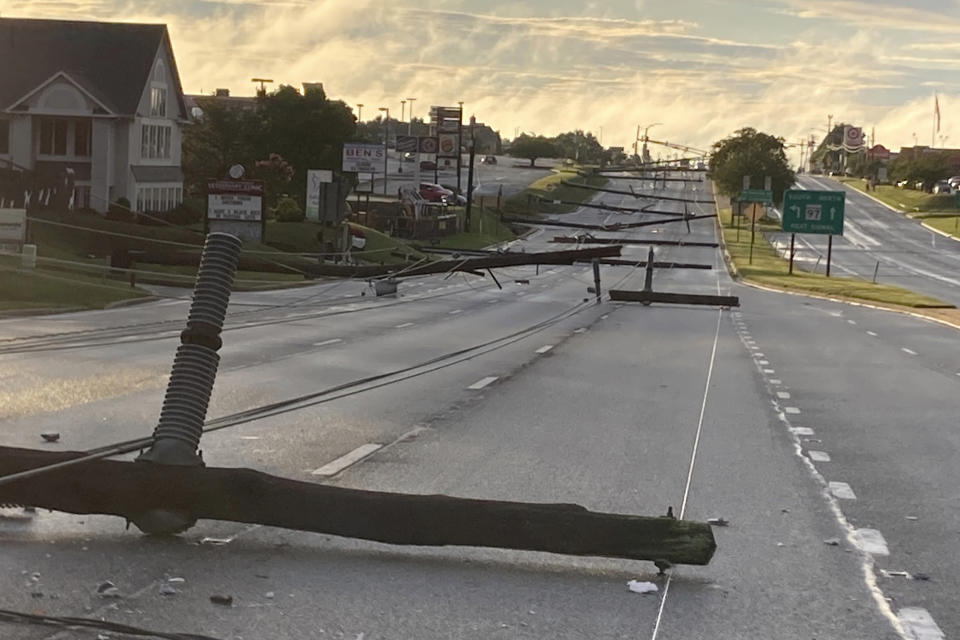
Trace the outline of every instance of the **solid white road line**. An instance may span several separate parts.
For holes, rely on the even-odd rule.
[[[874,555],[888,556],[889,552],[886,542],[880,532],[874,529],[864,528],[856,530],[856,542],[858,547],[865,552]]]
[[[785,407],[785,413],[788,414],[793,415],[797,415],[801,413],[800,409],[796,407]]]
[[[781,399],[788,399],[792,396],[789,392],[779,391],[775,394]]]
[[[908,607],[898,610],[897,616],[902,626],[912,640],[945,640],[945,635],[935,622],[927,610],[917,607]]]
[[[908,348],[904,347],[900,350],[907,354],[916,356],[918,353]]]
[[[350,452],[311,472],[312,475],[330,477],[340,472],[370,455],[382,447],[382,444],[371,443],[362,445]]]
[[[808,453],[810,459],[816,462],[830,462],[831,459],[828,453],[821,451],[809,450]]]
[[[828,485],[831,492],[834,496],[840,499],[851,500],[857,500],[856,496],[849,484],[837,481],[830,481]]]
[[[473,390],[477,390],[482,389],[487,386],[499,379],[499,376],[488,376],[476,382],[468,387],[466,388]]]
[[[343,340],[339,338],[334,338],[325,341],[314,343],[313,346],[324,346],[339,343]]]
[[[536,350],[536,353],[541,354],[547,353],[549,351],[553,348],[553,345],[544,345]]]
[[[400,329],[410,327],[415,325],[415,323],[411,322],[407,322],[398,325],[397,324],[395,328]]]

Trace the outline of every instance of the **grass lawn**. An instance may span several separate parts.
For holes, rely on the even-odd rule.
[[[960,215],[943,215],[937,216],[931,215],[929,216],[923,216],[923,223],[938,230],[948,234],[960,240]]]
[[[753,250],[753,264],[748,264],[750,241],[749,229],[745,234],[741,228],[740,241],[736,241],[736,229],[731,223],[731,213],[729,209],[721,209],[719,213],[726,247],[740,276],[747,281],[786,290],[857,299],[872,302],[913,307],[951,307],[942,301],[915,293],[892,285],[876,284],[860,279],[832,277],[804,272],[795,267],[793,275],[788,274],[788,260],[780,257],[759,232]],[[779,224],[773,223],[757,224],[757,230],[773,231],[779,229]]]
[[[131,288],[128,284],[109,280],[103,282],[101,278],[74,273],[68,274],[41,269],[29,271],[20,271],[16,269],[19,259],[3,258],[0,262],[0,311],[40,309],[68,309],[72,308],[99,309],[117,301],[144,297],[150,294],[140,289]]]
[[[507,198],[504,204],[505,212],[515,214],[552,213],[571,213],[577,210],[578,205],[561,205],[544,202],[538,205],[534,203],[533,208],[528,208],[528,196],[536,196],[550,201],[557,200],[568,202],[581,203],[592,197],[596,192],[584,189],[562,185],[562,181],[584,184],[596,187],[602,187],[608,182],[608,178],[603,176],[581,176],[573,169],[562,168],[535,181],[522,191]]]
[[[515,239],[517,236],[508,226],[501,223],[496,212],[480,207],[474,207],[472,211],[471,227],[469,232],[465,231],[455,235],[438,238],[436,244],[445,248],[468,249],[482,249],[491,245]]]
[[[859,178],[837,178],[838,180],[851,187],[875,197],[885,203],[905,213],[924,212],[944,212],[957,211],[955,206],[956,198],[953,194],[931,194],[912,189],[904,189],[891,185],[877,185],[876,191],[866,191],[864,180]]]

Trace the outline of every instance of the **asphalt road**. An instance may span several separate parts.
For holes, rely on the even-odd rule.
[[[432,277],[403,283],[399,299],[363,297],[364,283],[334,282],[303,289],[235,294],[210,414],[214,417],[403,367],[541,325],[526,337],[395,384],[207,435],[202,444],[208,465],[248,466],[290,477],[359,488],[532,501],[576,502],[592,509],[651,516],[673,511],[689,519],[725,518],[730,526],[714,528],[719,548],[709,567],[676,567],[660,578],[650,563],[468,548],[411,548],[230,523],[203,522],[175,540],[146,539],[114,518],[0,510],[0,608],[59,615],[99,617],[157,630],[205,633],[218,638],[872,638],[940,638],[925,616],[948,637],[960,635],[958,564],[956,390],[960,351],[952,329],[893,313],[756,290],[729,281],[716,248],[658,247],[657,259],[712,264],[713,270],[659,270],[655,290],[739,294],[741,310],[583,302],[593,278],[590,266],[509,269],[499,275],[505,289],[474,276]],[[119,310],[0,321],[0,424],[4,444],[82,450],[151,432],[188,302],[173,299]],[[675,223],[600,235],[655,239],[714,239],[711,219],[685,227]],[[644,273],[630,267],[604,267],[601,287],[641,288]],[[82,633],[0,623],[3,638],[92,637]],[[655,218],[585,208],[562,219],[593,222]],[[548,241],[566,230],[543,228],[516,246],[525,250],[564,247]],[[329,478],[314,473],[358,451],[373,451]],[[709,185],[672,183],[669,194],[707,197]],[[657,594],[632,594],[625,584],[632,579],[655,581]],[[124,598],[100,599],[95,588],[106,579],[116,584]],[[651,202],[606,194],[597,199],[624,206]],[[39,432],[60,430],[60,444],[41,444]],[[233,596],[232,608],[210,603],[213,593]],[[628,245],[623,254],[644,259],[646,246]],[[680,203],[660,201],[656,208],[680,210]],[[164,582],[178,593],[160,595]]]
[[[951,304],[960,304],[960,243],[923,227],[918,220],[913,220],[854,189],[827,177],[807,175],[798,177],[798,188],[817,190],[840,190],[846,192],[844,237],[834,237],[832,261],[832,274],[861,277],[870,280],[876,271],[878,282],[893,284],[938,298]],[[797,263],[803,268],[824,272],[826,264],[827,236],[797,235]],[[789,235],[783,233],[779,238],[779,250],[789,251]]]

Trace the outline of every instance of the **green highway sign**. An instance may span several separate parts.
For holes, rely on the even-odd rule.
[[[770,204],[772,201],[772,191],[763,189],[745,189],[741,191],[740,198],[741,202],[757,202]]]
[[[845,194],[841,191],[794,190],[785,191],[782,221],[783,232],[818,234],[843,235]]]

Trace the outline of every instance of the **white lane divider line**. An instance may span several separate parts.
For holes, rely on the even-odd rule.
[[[467,388],[471,390],[477,390],[482,389],[499,379],[499,376],[487,376],[467,387]]]
[[[919,607],[907,607],[897,611],[897,617],[904,629],[912,640],[945,640],[946,636],[935,622],[927,610]]]
[[[809,450],[808,454],[811,460],[815,462],[830,462],[831,458],[829,454],[825,452],[821,451]]]
[[[575,329],[573,333],[578,334],[582,333],[586,331],[586,328],[580,327],[582,328]]]
[[[325,346],[334,344],[342,342],[342,338],[335,338],[327,340],[320,342],[314,343],[313,346]]]
[[[765,354],[761,352],[756,353],[752,354],[754,358],[755,357],[761,358],[765,357]]]
[[[759,360],[758,359],[758,364],[762,366],[764,365],[768,365],[771,363],[767,360],[763,359]]]
[[[790,399],[791,395],[789,392],[779,391],[777,391],[776,394],[780,399]]]
[[[774,374],[775,372],[775,370],[771,368],[766,368],[762,369],[763,373],[768,374]]]
[[[411,322],[407,322],[395,326],[395,328],[400,329],[410,327],[415,325],[415,323]]]
[[[902,346],[901,351],[902,351],[907,354],[916,356],[918,353],[908,348]]]
[[[857,323],[857,322],[851,319],[849,319],[848,318],[847,323],[851,325],[856,325]]]
[[[868,330],[869,331],[866,331],[867,334],[873,337],[877,337],[878,335],[876,332]]]
[[[534,351],[538,354],[543,354],[548,352],[553,349],[553,345],[545,345],[535,350],[537,351]]]
[[[858,547],[863,551],[872,555],[889,556],[889,550],[886,542],[883,536],[878,530],[866,528],[856,529],[855,536],[855,540]]]
[[[802,412],[799,408],[795,407],[785,407],[784,411],[785,411],[786,414],[793,415],[798,415]]]
[[[449,315],[455,315],[461,313],[462,313],[462,309],[456,309],[449,312],[448,311]]]
[[[606,320],[609,316],[609,314],[603,314],[600,319],[602,320]]]
[[[372,443],[368,443],[360,446],[348,453],[334,460],[311,472],[311,475],[331,477],[339,473],[348,467],[362,460],[381,448],[382,444]]]
[[[779,386],[780,385],[782,384],[782,380],[778,379],[771,379],[769,380],[770,384]]]
[[[856,496],[849,484],[845,482],[831,481],[828,484],[830,491],[836,498],[847,500],[857,500]]]
[[[488,304],[494,304],[499,302],[499,299],[490,299],[489,301],[488,299]]]
[[[790,428],[791,433],[792,433],[798,436],[814,436],[814,429],[807,427],[794,427]]]

